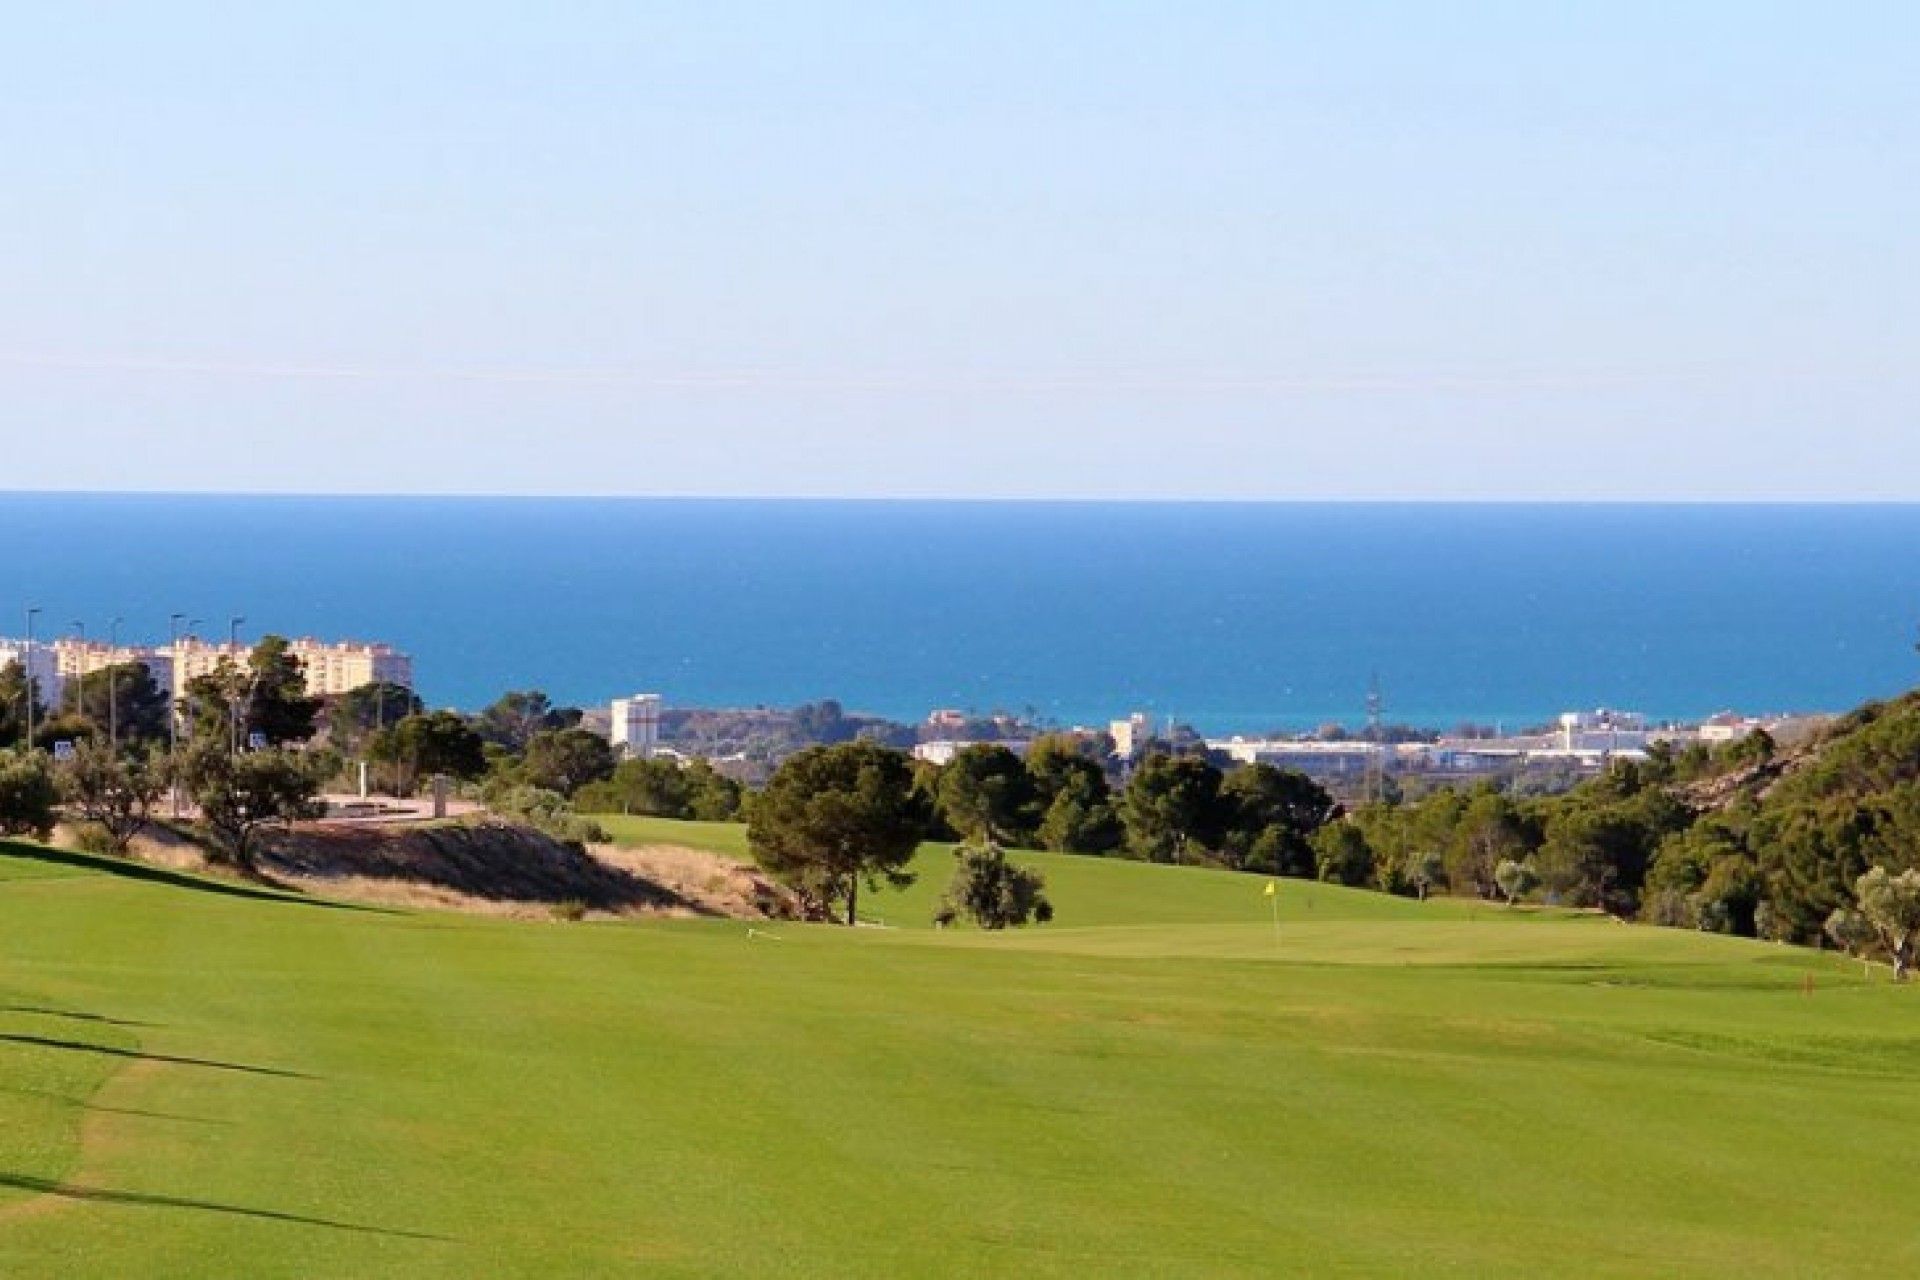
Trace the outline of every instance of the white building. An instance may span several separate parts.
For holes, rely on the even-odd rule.
[[[1603,708],[1592,711],[1566,712],[1559,717],[1560,733],[1559,749],[1566,752],[1603,751],[1643,751],[1647,745],[1649,735],[1645,717],[1639,713],[1616,711]]]
[[[304,637],[288,640],[288,653],[301,665],[307,694],[315,696],[339,695],[368,684],[382,682],[413,688],[412,658],[384,643],[330,642]],[[174,696],[181,699],[190,680],[219,671],[223,661],[244,667],[253,648],[250,644],[209,643],[190,636],[181,638],[174,645],[150,651],[168,659]]]
[[[1152,720],[1147,714],[1137,712],[1124,719],[1110,722],[1108,732],[1115,744],[1114,754],[1121,759],[1130,760],[1145,748],[1152,737]]]
[[[961,751],[976,745],[987,745],[1003,747],[1023,759],[1031,746],[1031,741],[1024,739],[995,740],[973,739],[934,739],[917,743],[910,753],[917,759],[943,767],[951,763]]]
[[[172,658],[166,650],[148,646],[112,645],[97,641],[83,641],[76,638],[61,638],[52,644],[62,682],[77,679],[113,667],[138,663],[145,667],[156,686],[162,690],[174,689]]]
[[[30,647],[24,639],[0,639],[0,670],[14,663],[19,663],[36,686],[40,703],[49,708],[57,706],[63,689],[63,684],[54,647],[47,643],[36,639]]]
[[[1733,742],[1745,738],[1764,726],[1760,720],[1725,711],[1708,719],[1698,727],[1697,737],[1700,742],[1711,745],[1719,745]]]
[[[616,751],[633,758],[645,759],[651,757],[658,746],[662,698],[656,694],[636,694],[629,697],[614,699],[611,704],[610,740]]]

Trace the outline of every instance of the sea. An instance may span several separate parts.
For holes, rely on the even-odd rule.
[[[1138,710],[1224,736],[1362,723],[1376,687],[1386,720],[1445,729],[1464,722],[1514,729],[1574,708],[1613,707],[1664,719],[1841,709],[1920,684],[1920,505],[1491,505],[606,499],[0,494],[0,634],[17,633],[34,605],[41,637],[83,624],[89,636],[164,641],[170,613],[188,614],[202,636],[281,634],[388,641],[413,655],[419,692],[432,704],[476,709],[507,689],[538,688],[579,706],[649,691],[680,707],[788,706],[832,697],[851,710],[916,721],[933,708],[1016,712],[1063,725],[1100,724]]]

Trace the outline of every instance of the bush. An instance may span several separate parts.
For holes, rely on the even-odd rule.
[[[553,904],[549,911],[555,920],[566,922],[577,922],[583,920],[588,910],[586,902],[576,899],[567,899]]]
[[[71,843],[73,848],[86,854],[111,856],[120,853],[120,847],[110,831],[98,822],[82,822],[72,828]]]
[[[525,785],[491,789],[486,801],[496,814],[520,821],[557,840],[576,843],[604,843],[610,838],[597,821],[577,815],[565,797],[554,791]]]
[[[54,773],[46,756],[38,752],[21,750],[0,753],[0,835],[28,835],[43,839],[50,835],[55,824],[59,795]]]
[[[1323,881],[1353,887],[1364,886],[1374,875],[1374,853],[1361,829],[1352,822],[1340,821],[1323,826],[1311,838],[1319,878]]]
[[[990,842],[962,845],[954,852],[959,864],[934,919],[944,927],[964,915],[986,930],[1025,926],[1030,921],[1045,923],[1053,918],[1053,910],[1044,893],[1044,878],[1040,873],[1007,862],[1004,850]]]

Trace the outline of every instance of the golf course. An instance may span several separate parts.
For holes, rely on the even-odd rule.
[[[1900,1274],[1920,1262],[1912,1179],[1920,1117],[1920,995],[1834,954],[1542,908],[1403,898],[1288,879],[1270,900],[1252,875],[1064,855],[1019,854],[1046,874],[1055,922],[1001,933],[929,925],[951,855],[924,847],[915,885],[861,899],[871,929],[706,919],[529,921],[338,903],[17,842],[0,844],[0,1276],[1140,1275],[1774,1276]],[[616,839],[743,852],[743,827],[609,818]]]

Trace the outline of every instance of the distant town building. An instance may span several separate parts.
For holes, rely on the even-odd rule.
[[[44,642],[36,641],[30,646],[24,639],[0,639],[0,670],[17,662],[37,687],[40,703],[50,707],[58,704],[63,685],[53,647]]]
[[[289,641],[288,653],[301,663],[309,696],[336,696],[371,683],[388,683],[412,688],[414,675],[411,657],[384,643],[330,642],[304,637]],[[252,646],[204,642],[194,637],[183,637],[174,646],[150,651],[171,658],[171,682],[175,698],[183,697],[188,682],[217,670],[223,658],[244,665]]]
[[[1130,760],[1142,751],[1152,738],[1152,719],[1147,714],[1136,712],[1126,718],[1110,722],[1108,732],[1114,743],[1114,754],[1121,759]]]
[[[965,711],[957,709],[937,709],[927,714],[926,723],[935,729],[962,729],[969,723],[969,718]]]
[[[1022,739],[990,740],[936,739],[918,743],[911,749],[914,758],[943,767],[951,762],[960,751],[972,746],[986,744],[1002,747],[1023,758],[1031,746],[1030,740]]]
[[[158,649],[146,646],[114,645],[97,641],[83,641],[75,637],[57,639],[52,645],[62,682],[72,680],[116,666],[139,664],[145,666],[157,686],[163,689],[173,688],[172,659],[164,648]]]
[[[646,759],[653,756],[658,747],[662,698],[656,694],[636,694],[629,697],[614,699],[611,704],[610,740],[615,749],[631,758]]]
[[[1639,713],[1616,711],[1603,708],[1592,711],[1578,711],[1563,713],[1559,718],[1561,750],[1570,752],[1587,751],[1643,751],[1647,745],[1649,734],[1645,717]]]
[[[1745,738],[1764,726],[1760,720],[1730,712],[1723,712],[1707,719],[1698,727],[1697,738],[1702,743],[1712,745],[1726,744]]]

